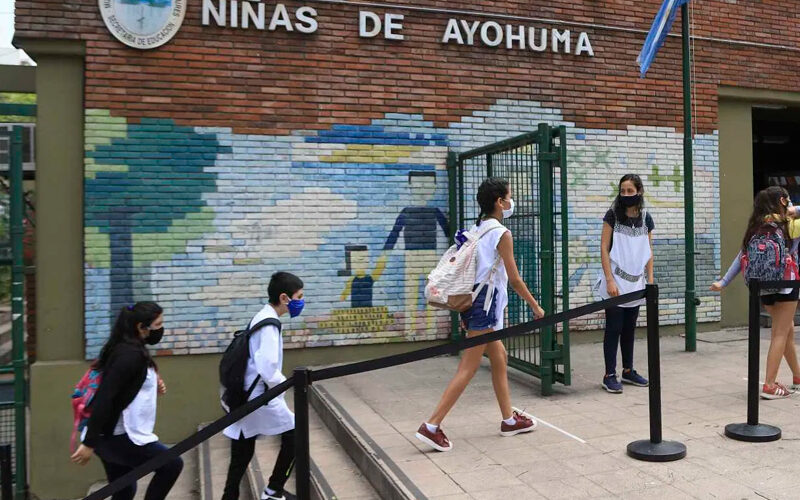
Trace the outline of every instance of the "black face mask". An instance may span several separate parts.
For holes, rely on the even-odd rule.
[[[638,194],[631,196],[624,196],[620,195],[619,198],[621,204],[625,207],[631,207],[640,204],[642,196]]]
[[[151,330],[148,336],[144,340],[145,343],[149,345],[154,345],[158,344],[161,340],[163,336],[164,332],[164,328],[162,327],[158,329]]]

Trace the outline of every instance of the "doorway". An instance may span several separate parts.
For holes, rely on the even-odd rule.
[[[800,203],[800,134],[800,107],[793,107],[782,105],[753,105],[752,114],[753,140],[753,194],[771,185],[777,185],[786,188],[794,205]]]

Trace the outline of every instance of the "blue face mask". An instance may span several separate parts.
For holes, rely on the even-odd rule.
[[[300,315],[303,309],[305,304],[304,299],[294,299],[289,302],[287,306],[289,311],[290,317],[292,318],[296,317]]]

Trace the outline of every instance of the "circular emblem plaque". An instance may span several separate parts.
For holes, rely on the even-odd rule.
[[[166,43],[175,35],[181,26],[185,15],[187,0],[99,0],[99,5],[103,20],[111,33],[121,42],[131,47],[139,49],[153,49]]]

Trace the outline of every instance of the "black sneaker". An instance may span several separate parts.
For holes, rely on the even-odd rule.
[[[261,500],[296,500],[296,496],[294,494],[284,491],[280,491],[275,493],[271,495],[266,492],[266,489],[261,496]]]

